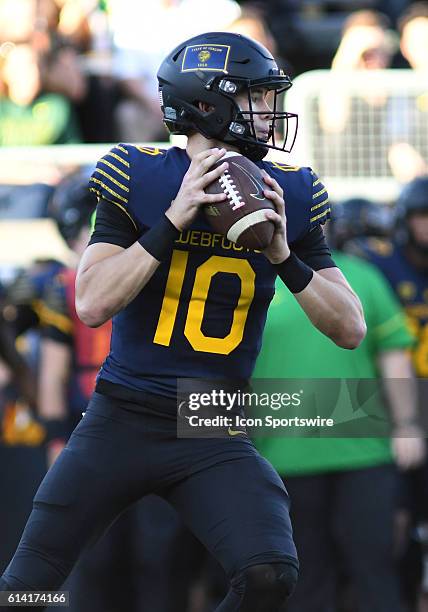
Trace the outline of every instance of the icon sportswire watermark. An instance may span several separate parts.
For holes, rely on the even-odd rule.
[[[389,437],[394,427],[380,381],[376,379],[256,379],[249,381],[186,379],[179,379],[178,384],[177,407],[177,432],[179,437],[236,437],[247,434],[253,437],[286,436],[317,437]],[[406,397],[408,381],[398,378],[395,382],[397,392]],[[428,385],[424,385],[419,393],[427,399]]]

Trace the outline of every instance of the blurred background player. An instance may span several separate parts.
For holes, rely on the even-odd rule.
[[[362,430],[351,424],[346,438],[330,437],[328,431],[321,431],[318,438],[291,437],[258,439],[257,446],[285,479],[292,499],[292,514],[296,544],[301,561],[301,579],[287,609],[291,612],[321,612],[338,609],[339,589],[344,573],[352,584],[356,609],[360,612],[402,612],[397,560],[394,555],[394,524],[399,483],[394,464],[405,470],[420,464],[424,456],[423,434],[417,422],[416,394],[410,357],[407,353],[413,342],[399,304],[389,287],[375,267],[349,255],[334,250],[333,255],[362,301],[367,323],[367,336],[361,345],[352,352],[341,351],[313,328],[295,304],[289,292],[279,284],[268,315],[262,348],[253,378],[308,378],[315,387],[313,402],[325,402],[320,381],[318,390],[316,379],[334,378],[336,385],[335,399],[331,398],[333,410],[336,401],[343,411],[349,400],[343,393],[343,379],[354,379],[364,385],[364,379],[381,378],[393,426],[391,438],[379,438],[369,425]],[[372,203],[361,200],[354,200],[333,207],[329,236],[337,247],[343,248],[347,240],[362,232],[382,233],[387,226]],[[289,324],[285,342],[277,342],[282,333],[284,315]],[[358,399],[362,390],[351,397],[353,410],[365,404]],[[378,396],[375,411],[380,417],[384,408]],[[397,386],[396,377],[408,379]],[[304,347],[300,354],[295,347]]]
[[[422,382],[420,392],[422,406],[426,406],[428,395],[426,380],[428,376],[428,206],[428,176],[421,176],[413,180],[402,189],[395,208],[395,227],[391,239],[368,238],[350,242],[348,246],[350,251],[367,259],[379,268],[404,308],[409,326],[416,339],[412,352],[413,364],[417,375]],[[419,540],[423,550],[427,551],[428,497],[428,468],[426,462],[423,467],[410,473],[407,480],[409,498],[407,505],[414,527],[419,526],[413,533],[415,539]],[[415,601],[422,572],[422,589],[421,598],[428,600],[428,554],[424,552],[423,572],[419,561],[419,570],[406,571],[406,583],[410,599]],[[426,424],[426,409],[422,415]]]
[[[4,569],[8,561],[7,557],[14,548],[19,540],[21,530],[26,521],[31,510],[32,498],[45,470],[45,456],[43,444],[46,435],[45,428],[36,420],[37,410],[37,394],[35,377],[23,355],[16,349],[14,332],[4,315],[6,310],[5,293],[0,284],[0,488],[2,492],[2,500],[0,506],[0,572]]]
[[[61,267],[45,286],[42,303],[44,322],[40,353],[39,378],[39,400],[41,413],[53,422],[57,421],[59,430],[63,429],[68,435],[58,437],[56,447],[51,447],[52,453],[48,464],[52,464],[56,456],[60,451],[86,408],[87,400],[94,387],[96,376],[109,348],[110,323],[95,330],[89,329],[80,322],[75,312],[74,302],[75,270]],[[62,237],[75,255],[76,265],[89,240],[90,234],[90,220],[96,206],[96,198],[86,189],[90,173],[83,170],[65,177],[56,188],[49,203],[49,214],[55,221]]]

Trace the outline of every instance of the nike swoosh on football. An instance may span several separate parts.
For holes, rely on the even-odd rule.
[[[250,193],[251,196],[256,199],[260,200],[264,200],[265,198],[263,191],[264,187],[261,183],[254,178],[246,169],[239,164],[235,162],[231,162],[232,164],[236,166],[247,176],[254,186],[256,190],[256,192],[254,193]]]

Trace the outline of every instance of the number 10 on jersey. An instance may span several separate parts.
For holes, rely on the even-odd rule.
[[[255,286],[255,273],[247,260],[229,257],[212,256],[197,268],[184,328],[184,334],[194,350],[219,354],[228,354],[236,348],[242,340],[249,309],[254,296]],[[235,274],[240,278],[241,287],[238,302],[233,313],[233,319],[230,331],[224,338],[206,336],[202,330],[205,307],[210,286],[213,278],[217,273]],[[160,314],[154,338],[154,343],[169,347],[175,323],[180,297],[188,262],[189,252],[174,249]]]

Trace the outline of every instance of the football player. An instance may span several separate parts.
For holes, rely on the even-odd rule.
[[[413,366],[419,379],[428,379],[428,175],[417,177],[404,186],[398,198],[395,210],[395,229],[392,239],[370,238],[349,243],[351,252],[364,257],[378,266],[401,302],[407,316],[408,324],[416,339],[412,349]],[[428,600],[428,465],[426,461],[423,466],[405,475],[407,490],[406,509],[410,512],[412,521],[418,528],[414,530],[419,541],[420,554],[424,557],[422,564],[423,572],[421,581],[417,571],[407,562],[403,565],[406,569],[407,592],[416,599],[418,595],[424,598],[424,606]],[[420,406],[425,406],[427,402],[426,382],[421,380],[420,389]],[[417,423],[408,422],[408,437],[418,436]],[[425,413],[422,421],[426,422]]]
[[[171,132],[188,135],[188,147],[164,150],[119,144],[100,160],[90,182],[99,199],[94,233],[78,268],[76,300],[78,315],[87,325],[96,327],[113,317],[111,350],[100,371],[95,392],[85,414],[35,496],[34,507],[17,550],[1,581],[2,589],[59,589],[83,548],[100,535],[123,509],[151,491],[169,500],[193,532],[222,565],[230,581],[230,589],[216,612],[279,611],[297,581],[298,564],[288,511],[289,501],[284,485],[269,463],[262,459],[245,433],[217,438],[177,438],[177,380],[184,378],[242,380],[250,377],[259,348],[268,305],[273,296],[275,277],[279,275],[316,327],[341,346],[352,350],[366,334],[361,304],[332,259],[320,226],[329,216],[327,191],[312,170],[263,161],[269,149],[290,150],[296,116],[279,110],[281,95],[292,85],[268,51],[258,43],[238,34],[208,33],[183,42],[166,57],[158,72],[160,100],[165,122]],[[224,200],[225,194],[207,195],[203,189],[227,168],[227,161],[212,169],[228,149],[238,151],[256,162],[264,172],[265,193],[277,210],[264,213],[275,227],[271,244],[262,252],[246,250],[213,233],[201,212],[202,206]],[[284,143],[276,142],[277,123],[284,122]]]
[[[346,246],[351,240],[353,242],[359,239],[365,239],[370,236],[388,237],[392,233],[393,219],[393,215],[390,206],[386,205],[382,205],[363,198],[353,198],[334,204],[334,214],[332,218],[332,222],[328,225],[327,237],[330,248],[338,250],[346,250]]]
[[[365,257],[380,268],[404,307],[408,318],[408,322],[418,341],[414,346],[413,359],[416,374],[422,378],[428,377],[428,305],[427,281],[428,259],[428,176],[420,176],[411,181],[402,189],[395,208],[395,228],[391,239],[371,237],[350,242],[348,250],[357,255]]]

